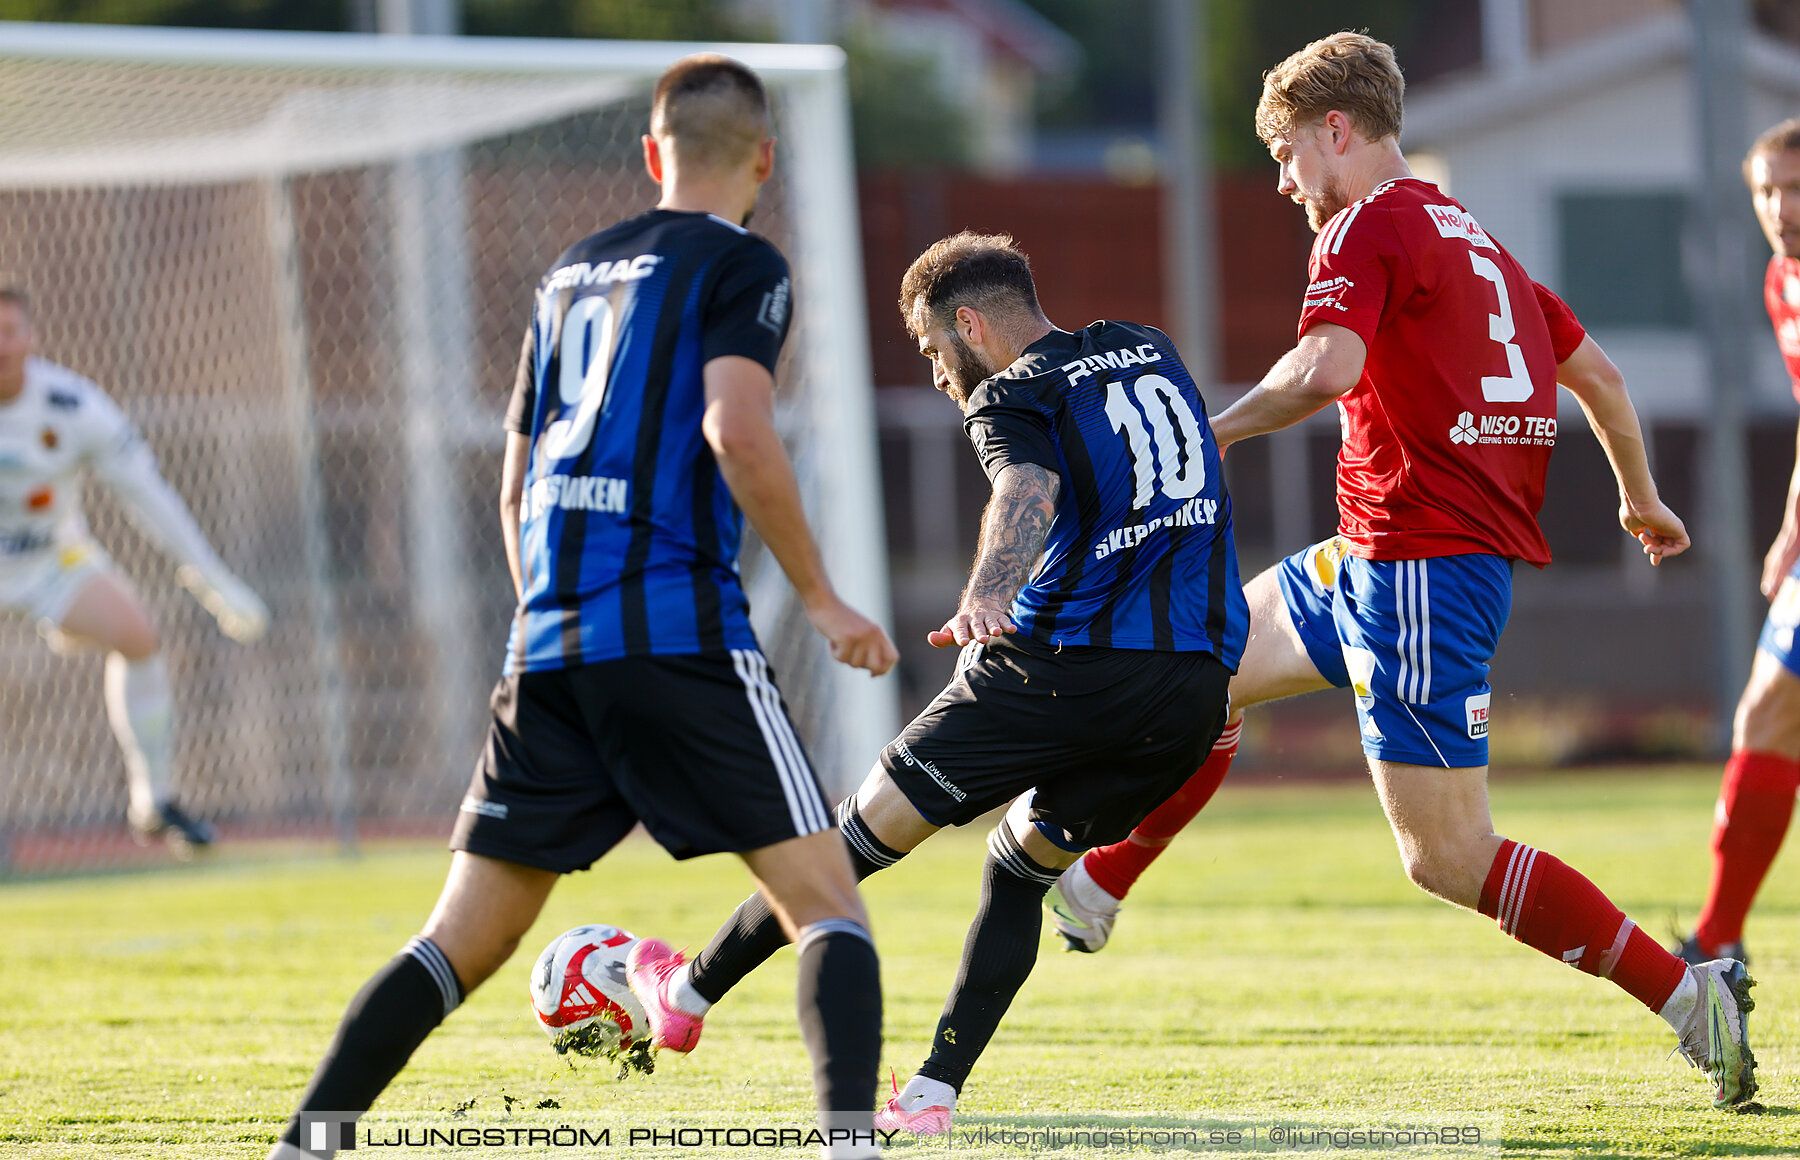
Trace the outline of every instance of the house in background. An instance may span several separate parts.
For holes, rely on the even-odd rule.
[[[1684,223],[1698,168],[1689,22],[1678,0],[1560,0],[1556,3],[1488,0],[1490,10],[1511,10],[1512,46],[1491,53],[1483,69],[1421,87],[1409,94],[1403,143],[1421,176],[1440,181],[1543,282],[1562,294],[1626,373],[1641,411],[1655,423],[1692,422],[1706,409],[1705,355],[1683,277]],[[1757,31],[1748,52],[1750,99],[1744,142],[1777,120],[1800,113],[1800,46]],[[1767,326],[1759,318],[1743,339],[1756,353],[1755,406],[1764,413],[1789,415],[1792,398]],[[1759,285],[1768,250],[1758,235],[1744,276]]]
[[[1075,71],[1083,56],[1077,41],[1020,0],[814,0],[821,39],[843,44],[854,38],[888,52],[928,62],[939,95],[959,114],[969,131],[972,167],[992,177],[1014,175],[1029,167],[1033,156],[1035,103],[1040,89]],[[778,26],[780,10],[790,0],[738,0],[734,7],[747,22]]]

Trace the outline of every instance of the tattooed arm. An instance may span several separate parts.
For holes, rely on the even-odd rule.
[[[1036,464],[1014,463],[1001,470],[994,482],[993,493],[984,515],[980,549],[957,613],[936,631],[927,635],[934,647],[961,646],[975,640],[985,643],[1018,630],[1007,612],[1041,554],[1056,508],[1061,479],[1053,472]]]

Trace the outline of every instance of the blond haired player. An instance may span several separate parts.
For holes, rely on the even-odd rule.
[[[82,476],[87,473],[105,482],[141,531],[180,565],[179,577],[233,639],[249,642],[263,635],[269,614],[261,599],[223,564],[182,502],[158,472],[154,456],[116,405],[91,380],[36,355],[36,336],[27,295],[17,288],[0,286],[0,611],[32,617],[54,644],[106,650],[105,691],[106,712],[123,754],[130,786],[129,823],[141,837],[161,835],[181,851],[213,841],[212,828],[183,810],[171,793],[172,700],[159,638],[134,590],[89,533],[80,505]]]
[[[1673,949],[1690,962],[1722,957],[1747,960],[1742,934],[1748,913],[1788,830],[1800,781],[1800,643],[1795,640],[1800,620],[1800,462],[1797,458],[1780,531],[1765,557],[1760,589],[1771,602],[1748,680],[1736,708],[1731,753],[1723,774],[1712,841],[1715,868],[1695,931]],[[1800,117],[1773,125],[1752,144],[1743,165],[1758,220],[1773,252],[1765,273],[1764,302],[1797,397],[1800,393]]]
[[[1266,74],[1256,127],[1280,168],[1279,191],[1304,206],[1317,236],[1295,347],[1248,393],[1212,421],[1220,447],[1287,427],[1336,401],[1344,429],[1337,476],[1340,535],[1292,556],[1246,585],[1253,626],[1231,694],[1234,716],[1255,703],[1329,687],[1352,687],[1367,761],[1410,879],[1429,893],[1497,920],[1506,934],[1586,973],[1608,979],[1670,1023],[1685,1057],[1715,1082],[1714,1106],[1742,1110],[1757,1090],[1745,1025],[1751,981],[1735,960],[1688,965],[1652,941],[1588,879],[1553,856],[1495,833],[1487,799],[1489,662],[1509,614],[1514,563],[1546,566],[1551,553],[1536,520],[1556,431],[1558,382],[1577,396],[1618,481],[1622,523],[1655,562],[1689,546],[1683,524],[1659,499],[1625,381],[1560,300],[1537,284],[1461,204],[1411,173],[1399,146],[1404,82],[1390,47],[1365,35],[1343,32],[1310,44]],[[1059,929],[1081,950],[1103,945],[1120,894],[1099,882],[1124,859],[1129,878],[1146,861],[1127,838],[1066,871],[1050,901]],[[1216,754],[1191,781],[1186,818],[1204,804],[1230,758]],[[1165,845],[1176,827],[1153,813],[1146,821]]]

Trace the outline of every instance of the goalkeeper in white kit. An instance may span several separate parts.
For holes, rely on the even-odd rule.
[[[83,471],[103,480],[140,530],[179,564],[178,577],[230,636],[241,642],[255,641],[265,632],[269,612],[261,599],[223,564],[181,500],[159,474],[154,456],[114,402],[94,382],[38,356],[28,298],[17,288],[0,286],[0,613],[30,616],[54,646],[104,648],[106,712],[124,756],[130,787],[129,823],[142,839],[160,835],[181,851],[213,841],[212,827],[182,811],[171,792],[172,708],[168,671],[158,637],[136,592],[90,534],[79,503]]]

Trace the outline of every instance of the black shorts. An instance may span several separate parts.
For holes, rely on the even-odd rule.
[[[558,872],[586,869],[640,822],[676,859],[716,852],[744,852],[832,827],[833,818],[761,653],[735,649],[728,655],[629,657],[565,669],[503,677],[491,696],[493,719],[450,843],[451,848]]]
[[[1174,793],[1202,763],[1225,725],[1230,671],[1210,653],[1051,646],[1022,636],[1008,636],[998,643],[965,647],[954,680],[882,753],[879,762],[918,811],[935,826],[960,826],[1034,788],[1030,817],[1044,835],[1064,849],[1079,850],[1121,841],[1148,813]]]

